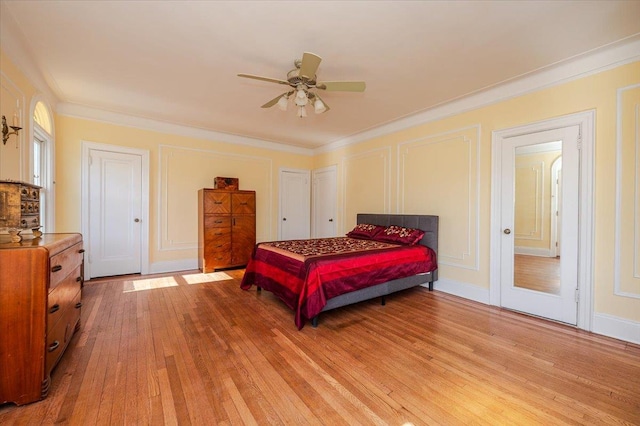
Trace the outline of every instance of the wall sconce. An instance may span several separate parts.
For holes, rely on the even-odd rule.
[[[3,114],[2,119],[2,133],[3,145],[6,145],[9,136],[15,134],[17,138],[19,135],[19,131],[23,128],[18,126],[18,122],[17,115],[14,115],[13,124],[14,125],[8,127],[5,116]],[[14,131],[9,132],[9,127]]]

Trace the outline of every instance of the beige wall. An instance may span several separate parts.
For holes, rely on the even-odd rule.
[[[640,61],[567,83],[481,108],[424,124],[318,155],[314,159],[315,169],[337,163],[339,200],[344,200],[340,233],[354,226],[356,212],[426,213],[439,215],[441,223],[440,242],[441,246],[440,279],[465,287],[470,294],[483,294],[489,287],[490,248],[491,154],[492,131],[526,124],[587,110],[595,110],[595,191],[594,214],[595,241],[594,256],[595,313],[640,322],[640,284],[638,280],[640,236],[638,196],[631,195],[639,174],[637,156],[640,151],[637,130],[640,126],[638,85],[640,81]],[[616,127],[619,117],[625,117],[625,134],[620,143],[624,147],[625,159],[621,186],[624,193],[618,221],[616,209]],[[617,109],[618,90],[623,92],[622,109]],[[614,252],[620,251],[620,265],[617,274]],[[616,245],[616,223],[619,223],[621,237]]]
[[[239,177],[240,189],[256,190],[257,206],[257,241],[277,239],[278,173],[281,167],[311,168],[312,158],[308,156],[168,134],[59,115],[56,115],[57,132],[56,142],[57,160],[57,195],[56,232],[80,231],[81,175],[81,149],[83,141],[145,150],[150,153],[150,195],[150,247],[149,258],[152,270],[161,270],[160,263],[197,259],[197,190],[204,187],[212,187],[215,176]]]
[[[440,252],[440,276],[444,282],[456,283],[481,294],[489,289],[491,181],[491,132],[497,130],[588,110],[595,110],[595,181],[594,206],[594,307],[596,313],[623,321],[640,322],[640,201],[635,189],[640,185],[639,157],[640,62],[635,62],[556,86],[341,148],[311,157],[168,134],[56,115],[56,231],[80,231],[81,143],[87,141],[144,149],[150,151],[151,262],[196,258],[195,248],[188,248],[195,238],[195,203],[188,202],[196,188],[208,185],[217,174],[239,176],[242,188],[260,190],[258,236],[269,240],[277,236],[278,170],[282,167],[309,169],[338,165],[339,234],[354,226],[356,212],[431,213],[441,217]],[[24,94],[27,105],[35,94],[30,84],[0,53],[2,72]],[[618,124],[623,133],[619,139],[616,131]],[[177,243],[177,235],[185,238]]]

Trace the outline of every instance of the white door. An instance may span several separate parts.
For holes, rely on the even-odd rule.
[[[309,171],[303,170],[280,170],[280,227],[279,240],[306,239],[310,238],[310,176]]]
[[[141,273],[141,230],[142,208],[142,159],[140,155],[92,149],[89,154],[89,190],[88,199],[89,243],[88,258],[90,263],[89,278],[137,273]]]
[[[577,324],[578,252],[579,159],[578,138],[579,126],[573,126],[559,129],[506,138],[502,145],[502,164],[501,223],[502,227],[500,288],[501,306],[571,324]],[[534,145],[551,143],[558,141],[562,142],[562,164],[561,185],[563,193],[560,202],[561,227],[559,240],[561,241],[559,267],[559,288],[555,291],[542,290],[523,284],[514,278],[514,240],[516,233],[514,206],[518,204],[516,198],[529,195],[518,194],[516,190],[516,158],[518,152]],[[540,281],[544,279],[544,271],[532,269],[533,281]],[[551,220],[540,219],[540,232],[548,232]],[[532,216],[551,209],[538,205]],[[540,191],[551,191],[551,188],[540,187]]]
[[[337,195],[336,180],[336,168],[333,166],[322,170],[313,171],[312,203],[313,215],[313,238],[336,237],[336,199]]]

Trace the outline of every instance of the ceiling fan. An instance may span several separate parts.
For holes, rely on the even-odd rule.
[[[322,59],[319,56],[309,52],[304,52],[302,59],[298,59],[294,61],[295,68],[288,72],[286,80],[277,79],[247,74],[238,74],[239,77],[254,79],[269,82],[290,86],[292,89],[284,93],[264,104],[261,108],[268,108],[277,104],[281,110],[286,110],[289,98],[295,94],[294,99],[297,109],[297,113],[298,117],[306,117],[306,105],[309,104],[313,105],[314,111],[318,114],[325,112],[331,108],[312,89],[331,91],[364,92],[366,86],[364,81],[332,81],[318,82],[316,73]]]

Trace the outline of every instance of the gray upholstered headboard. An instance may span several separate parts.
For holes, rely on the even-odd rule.
[[[431,248],[437,253],[438,251],[438,223],[439,217],[431,215],[390,214],[357,214],[357,224],[363,223],[376,225],[387,226],[393,225],[411,228],[416,228],[425,231],[425,234],[419,243]]]

